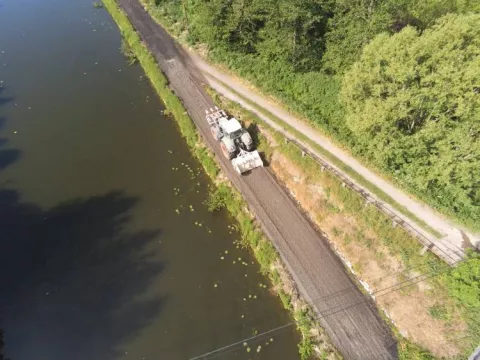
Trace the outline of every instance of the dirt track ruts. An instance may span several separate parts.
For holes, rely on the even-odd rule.
[[[263,168],[257,169],[245,176],[238,176],[224,156],[216,156],[222,169],[242,194],[265,232],[275,245],[304,298],[311,304],[332,341],[346,359],[398,359],[396,342],[387,326],[379,316],[372,301],[359,290],[349,276],[341,261],[330,248],[326,239],[321,236],[267,169]],[[118,0],[120,6],[124,9],[130,20],[157,60],[162,70],[169,80],[171,87],[180,98],[204,139],[216,154],[221,154],[219,145],[210,134],[209,127],[205,119],[205,109],[214,106],[213,102],[201,85],[206,82],[201,73],[193,64],[188,55],[170,36],[166,31],[157,24],[136,0]]]

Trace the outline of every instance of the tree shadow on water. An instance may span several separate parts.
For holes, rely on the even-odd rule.
[[[5,168],[17,160],[20,156],[20,151],[15,149],[0,149],[0,170],[4,169]],[[5,143],[4,139],[0,138],[0,147]]]
[[[5,86],[0,86],[0,106],[9,102],[13,101],[13,97],[9,96],[8,97],[1,94],[6,91],[6,90]]]
[[[77,199],[60,204],[49,210],[42,210],[37,205],[19,202],[19,193],[13,190],[0,190],[0,315],[5,333],[5,352],[12,360],[35,359],[43,360],[78,359],[115,359],[123,352],[122,345],[136,337],[159,313],[166,298],[138,297],[146,292],[154,279],[162,272],[164,264],[155,259],[154,254],[147,246],[160,236],[160,230],[149,230],[132,233],[125,228],[131,219],[131,212],[137,201],[121,192],[111,192],[105,195]]]
[[[16,149],[0,149],[0,170],[2,170],[8,166],[9,165],[18,160],[21,154],[20,150]],[[7,145],[8,141],[8,139],[1,137],[0,138],[0,148],[2,148]],[[6,118],[0,116],[0,130],[6,122]],[[1,101],[1,96],[0,98],[0,103]]]
[[[0,149],[0,170],[2,170],[14,162],[19,159],[21,152],[16,149]],[[7,97],[1,94],[7,89],[2,85],[0,88],[0,106],[9,103],[15,99],[12,97]],[[0,116],[0,130],[5,125],[6,119],[4,116]],[[8,141],[6,138],[0,138],[0,147],[4,147]]]

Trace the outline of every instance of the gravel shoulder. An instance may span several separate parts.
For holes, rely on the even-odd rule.
[[[396,341],[388,327],[379,316],[372,300],[358,289],[340,260],[330,248],[327,240],[319,233],[266,168],[256,169],[247,175],[239,176],[233,169],[228,161],[222,157],[219,145],[210,134],[209,127],[204,117],[206,109],[214,105],[212,100],[202,88],[207,81],[188,53],[181,48],[145,11],[137,0],[118,0],[128,17],[156,58],[162,70],[169,80],[172,88],[182,101],[190,116],[196,124],[201,135],[214,152],[223,171],[242,194],[268,237],[274,243],[303,296],[312,306],[332,341],[346,359],[398,359]]]

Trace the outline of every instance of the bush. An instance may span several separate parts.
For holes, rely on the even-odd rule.
[[[414,28],[408,27],[393,36],[385,34],[378,35],[363,51],[361,58],[345,75],[341,93],[346,112],[346,122],[356,137],[356,151],[380,168],[391,174],[403,184],[444,210],[478,227],[480,223],[480,183],[477,178],[480,165],[480,127],[477,120],[480,113],[480,101],[478,85],[480,81],[480,14],[464,15],[449,15],[442,18],[431,28],[420,34]]]
[[[218,210],[226,208],[228,203],[232,201],[232,194],[230,189],[225,184],[221,184],[218,186],[210,189],[208,196],[209,197],[205,200],[205,204],[210,212],[218,211]]]

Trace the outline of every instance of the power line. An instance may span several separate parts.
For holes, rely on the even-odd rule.
[[[391,290],[375,297],[385,296],[392,293],[426,280],[443,274],[457,268],[447,266],[445,271],[436,272],[436,271],[425,273],[385,288],[376,291],[370,294],[372,295],[380,293],[386,290]],[[211,351],[202,355],[188,359],[190,360],[206,359],[211,356],[227,350],[231,348],[255,339],[278,331],[297,324],[298,323],[294,321],[280,326],[231,344],[222,347]],[[319,314],[319,317],[324,319],[327,317],[331,316],[359,305],[370,301],[370,299],[365,299],[337,310],[338,307],[333,307],[323,310],[326,311],[334,310],[335,311],[325,314]],[[462,262],[461,266],[475,259],[465,259],[456,262],[452,265],[456,265]],[[418,280],[412,283],[406,283],[412,280]],[[323,298],[321,297],[314,300],[315,301]],[[336,293],[333,293],[326,296],[334,295]],[[427,275],[432,275],[427,277],[422,277]],[[397,288],[396,287],[400,285],[404,285]]]
[[[445,270],[449,271],[455,269],[447,264],[443,268],[434,270],[430,272],[424,273],[416,276],[394,284],[390,286],[377,290],[369,295],[375,295],[375,294],[389,289],[402,284],[426,275],[434,273],[445,269]],[[358,290],[356,286],[350,286],[329,294],[316,298],[315,298],[310,301],[315,302],[321,300],[326,301],[332,298],[338,297],[352,291]],[[454,265],[460,264],[472,260],[470,259],[464,259],[460,260],[453,264]],[[396,274],[401,274],[409,270],[404,270]],[[384,279],[390,276],[386,276],[376,279]]]
[[[443,274],[451,270],[452,269],[448,269],[442,272],[435,273],[432,275],[425,278],[420,279],[412,283],[410,283],[394,289],[382,294],[375,296],[378,297],[385,296],[394,292],[398,291],[402,289],[416,284],[426,280]],[[320,317],[323,318],[330,316],[339,312],[344,311],[358,305],[369,301],[369,299],[364,299],[366,300],[363,300],[348,306],[327,314],[325,315],[320,314]],[[376,292],[372,293],[372,295],[376,294],[385,290],[392,287],[381,289]],[[400,283],[393,286],[391,287],[397,286],[401,284],[402,283]],[[334,308],[324,310],[326,311],[334,309]],[[427,274],[423,274],[423,276],[428,275],[428,272]],[[418,277],[411,279],[413,280],[417,278]]]
[[[446,268],[440,270],[446,270],[444,271],[434,271],[421,274],[389,286],[375,291],[369,294],[372,296],[381,293],[387,290],[393,289],[391,291],[375,296],[378,297],[383,296],[395,291],[401,290],[402,288],[407,287],[436,276],[440,275],[454,269],[456,269],[449,266],[444,267]],[[455,264],[462,264],[462,265],[474,259],[465,259],[456,262]],[[417,279],[421,279],[410,284],[394,289],[400,285],[405,284]],[[316,302],[316,301],[324,299],[324,296],[316,299],[312,300],[312,302]],[[351,291],[357,288],[355,287],[350,287],[350,288],[343,289]],[[422,277],[433,274],[435,275],[424,278]],[[331,310],[333,308],[328,308],[323,311]],[[335,293],[325,296],[330,297],[330,295],[334,295]]]
[[[314,152],[297,140],[284,134],[286,140],[293,145],[303,153],[309,156],[311,159],[324,168],[332,175],[341,182],[346,185],[359,196],[369,202],[369,196],[372,197],[372,193],[370,190],[356,184],[334,166],[330,164]],[[405,220],[403,217],[389,209],[384,205],[383,201],[376,200],[372,202],[376,208],[402,228],[407,233],[415,237],[421,237],[424,241],[421,240],[421,243],[427,242],[430,249],[431,250],[430,246],[432,245],[447,257],[453,261],[452,265],[455,265],[455,258],[445,250],[429,239],[421,232],[411,225],[409,221]],[[406,227],[412,230],[415,234],[415,235],[408,231]],[[453,250],[447,247],[451,251],[456,252],[456,249]],[[396,218],[401,219],[400,223]],[[393,217],[390,213],[394,213]],[[355,187],[359,188],[360,190],[356,189]]]
[[[214,354],[228,349],[237,345],[243,344],[256,338],[265,336],[272,333],[280,330],[286,328],[296,323],[292,322],[269,330],[260,334],[255,335],[237,342],[228,345],[214,350],[210,352],[204,354],[193,358],[190,358],[190,360],[195,360],[203,358],[205,359],[206,357]]]

